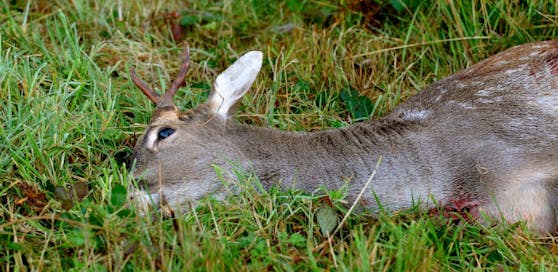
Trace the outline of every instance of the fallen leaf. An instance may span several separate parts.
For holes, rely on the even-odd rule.
[[[339,219],[337,214],[332,207],[326,205],[324,206],[323,206],[317,211],[316,216],[318,223],[319,226],[323,236],[328,237],[331,235],[333,230],[334,230],[338,223]]]
[[[24,204],[26,200],[27,202],[27,197],[22,197],[24,198],[21,198],[15,201],[14,204],[18,206],[23,205],[23,202]]]
[[[15,205],[22,205],[27,202],[30,208],[36,211],[44,209],[47,204],[46,197],[45,193],[40,190],[37,185],[22,181],[17,183],[17,187],[19,188],[23,195],[23,197],[15,201]]]

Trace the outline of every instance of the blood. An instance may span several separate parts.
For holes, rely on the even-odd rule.
[[[441,214],[446,219],[453,223],[458,223],[464,220],[469,223],[479,217],[479,210],[480,202],[477,200],[472,200],[465,198],[459,198],[457,199],[451,199],[443,206],[430,209],[428,213],[431,216],[438,216]]]

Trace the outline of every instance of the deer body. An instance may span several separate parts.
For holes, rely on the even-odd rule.
[[[137,193],[135,198],[157,204],[166,203],[176,207],[209,195],[223,197],[228,193],[215,173],[214,164],[223,167],[227,179],[234,178],[232,162],[256,174],[266,187],[277,185],[287,188],[299,188],[311,193],[320,188],[338,189],[347,184],[349,201],[355,201],[358,194],[364,190],[358,204],[373,210],[383,207],[388,210],[406,209],[419,202],[428,208],[436,204],[457,203],[475,215],[482,214],[511,222],[525,220],[530,228],[543,232],[554,231],[557,225],[558,185],[558,42],[552,41],[524,45],[510,49],[429,86],[383,118],[346,127],[311,133],[282,131],[239,124],[230,119],[231,109],[246,92],[254,80],[261,66],[262,53],[248,52],[216,79],[215,89],[205,104],[187,112],[179,112],[172,103],[172,93],[160,99],[133,77],[134,81],[158,106],[144,136],[133,151],[136,164],[133,174],[148,182],[145,191]],[[373,180],[366,186],[374,171]]]

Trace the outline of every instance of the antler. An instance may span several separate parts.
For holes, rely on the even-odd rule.
[[[161,107],[170,106],[174,105],[173,101],[173,97],[180,86],[184,82],[189,66],[190,61],[189,52],[189,47],[190,46],[186,45],[183,51],[182,56],[182,62],[179,74],[172,84],[170,88],[166,91],[164,95],[159,95],[144,82],[136,73],[134,67],[130,67],[130,76],[135,85],[153,102],[155,103],[157,107]]]
[[[158,104],[159,99],[160,95],[155,92],[140,78],[138,76],[135,71],[135,67],[131,67],[130,70],[130,76],[135,85],[140,88],[140,89],[150,100],[156,104]]]

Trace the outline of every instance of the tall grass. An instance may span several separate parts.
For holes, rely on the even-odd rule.
[[[350,107],[354,92],[368,103],[366,115],[381,116],[425,86],[505,48],[530,41],[552,39],[557,31],[556,3],[545,1],[425,1],[414,9],[397,13],[387,1],[380,1],[381,12],[373,18],[364,18],[365,11],[351,8],[356,1],[268,1],[51,1],[3,1],[0,16],[0,239],[0,265],[3,270],[300,270],[558,270],[555,237],[539,237],[525,230],[523,224],[486,226],[451,223],[416,210],[370,216],[363,212],[347,214],[341,191],[323,191],[311,196],[300,192],[262,191],[252,187],[256,179],[247,172],[238,177],[244,191],[222,203],[207,198],[198,209],[169,220],[158,215],[142,216],[126,205],[126,189],[130,182],[125,168],[134,143],[149,119],[152,106],[129,81],[127,69],[135,65],[139,73],[161,91],[177,72],[182,43],[188,42],[192,49],[192,63],[186,87],[179,89],[177,104],[188,109],[206,100],[214,77],[246,50],[261,50],[265,53],[264,67],[250,93],[242,100],[238,121],[261,126],[310,131],[346,125],[361,119],[360,108]],[[331,209],[338,218],[349,216],[333,238],[323,233],[315,215],[322,209]],[[177,42],[172,36],[172,24],[181,21],[185,25]]]

